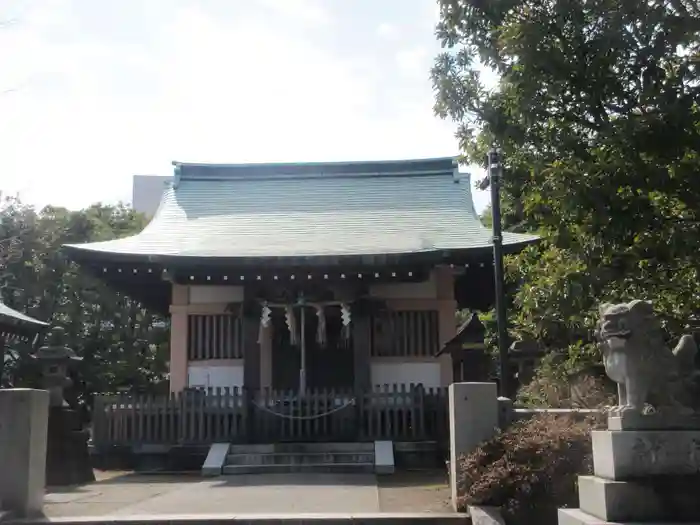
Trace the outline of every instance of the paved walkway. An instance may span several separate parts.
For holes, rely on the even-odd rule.
[[[45,497],[45,514],[49,517],[113,516],[173,514],[223,514],[330,513],[425,512],[445,512],[449,510],[444,499],[444,488],[440,485],[417,488],[404,481],[385,487],[379,486],[373,474],[268,474],[232,476],[205,480],[198,476],[160,476],[128,475],[105,480],[84,486],[49,490]],[[387,504],[382,506],[382,493]],[[413,491],[401,497],[406,490]]]

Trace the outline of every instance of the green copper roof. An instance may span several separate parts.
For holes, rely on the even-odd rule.
[[[139,235],[111,241],[67,246],[74,251],[113,254],[151,256],[183,256],[221,258],[295,257],[409,254],[487,248],[491,245],[491,232],[483,227],[474,210],[469,175],[458,175],[456,159],[451,158],[381,162],[290,164],[217,165],[175,163],[174,184],[165,191],[159,208],[150,224]],[[536,240],[535,236],[504,233],[504,245],[519,245]]]

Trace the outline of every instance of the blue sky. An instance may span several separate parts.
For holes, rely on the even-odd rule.
[[[439,47],[433,32],[438,10],[433,0],[6,0],[0,4],[0,20],[13,21],[0,29],[0,167],[0,190],[19,194],[24,201],[40,206],[49,203],[78,209],[94,202],[129,201],[132,174],[171,174],[171,160],[213,162],[334,161],[450,156],[458,153],[453,124],[433,117],[429,70]],[[488,197],[482,193],[475,195],[477,209],[482,209]]]

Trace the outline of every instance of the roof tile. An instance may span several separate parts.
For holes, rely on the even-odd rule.
[[[453,158],[381,163],[229,165],[176,165],[176,182],[164,194],[159,209],[150,224],[138,235],[117,240],[71,246],[81,250],[139,255],[164,255],[213,257],[297,257],[398,254],[483,248],[491,246],[491,233],[481,223],[474,210],[469,175],[456,177],[456,164]],[[504,233],[504,245],[532,242],[536,236]]]

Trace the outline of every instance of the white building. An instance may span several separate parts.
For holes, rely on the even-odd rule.
[[[138,175],[134,175],[132,187],[132,205],[135,210],[148,216],[153,216],[158,208],[163,193],[167,186],[172,180],[172,176]]]

